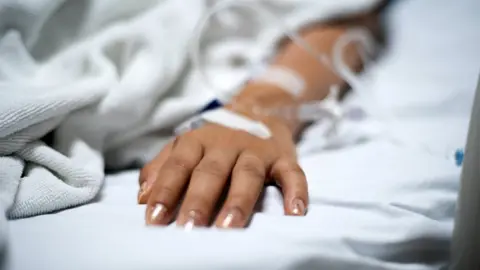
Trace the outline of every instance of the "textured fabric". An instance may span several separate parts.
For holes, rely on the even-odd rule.
[[[0,2],[0,211],[11,219],[21,218],[48,213],[84,204],[94,199],[102,187],[105,167],[122,168],[136,162],[142,163],[153,157],[170,138],[172,127],[189,117],[214,95],[200,83],[196,70],[187,69],[187,46],[197,21],[212,1],[189,0],[179,1],[143,0],[139,1],[117,0],[96,1],[50,0],[26,1],[8,0]],[[244,79],[249,67],[235,67],[230,60],[240,56],[248,59],[268,54],[264,46],[252,46],[263,40],[250,33],[248,29],[259,29],[259,36],[267,35],[269,25],[254,28],[249,19],[235,22],[234,29],[218,31],[220,22],[213,23],[206,40],[209,45],[204,51],[207,71],[221,81],[235,83]],[[293,2],[267,1],[270,8],[285,18],[292,18],[304,13],[308,4],[317,16],[330,1]],[[40,139],[54,130],[53,147],[42,143]],[[363,1],[355,6],[365,9],[378,1]],[[5,236],[3,216],[0,220],[0,242]],[[297,17],[294,21],[311,22],[313,16]],[[337,8],[342,6],[342,1],[338,1]],[[353,1],[344,1],[350,6]]]

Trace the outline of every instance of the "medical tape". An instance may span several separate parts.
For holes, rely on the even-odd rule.
[[[294,71],[284,67],[274,66],[269,68],[264,72],[257,77],[253,78],[252,82],[266,83],[274,85],[285,91],[294,97],[297,98],[301,96],[305,90],[306,86],[305,80],[297,73]]]
[[[272,137],[271,131],[267,126],[262,123],[258,121],[252,120],[244,116],[240,115],[236,113],[223,108],[218,108],[220,109],[211,110],[194,117],[177,127],[175,131],[176,134],[179,135],[184,133],[198,128],[202,126],[207,122],[213,123],[219,125],[232,129],[245,131],[246,132],[262,139],[268,139]]]

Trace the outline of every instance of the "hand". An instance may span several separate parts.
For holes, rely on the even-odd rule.
[[[287,125],[278,119],[265,118],[259,119],[270,128],[273,136],[269,140],[262,139],[243,131],[235,130],[213,124],[208,124],[200,128],[181,135],[163,149],[156,158],[146,165],[141,171],[140,180],[141,189],[139,195],[139,203],[147,203],[146,222],[150,225],[166,225],[176,217],[177,226],[208,226],[212,220],[217,227],[226,228],[241,228],[247,224],[252,214],[255,205],[265,185],[274,180],[281,188],[284,198],[284,210],[287,215],[304,215],[308,201],[308,191],[305,176],[296,159],[295,147],[292,134]],[[219,213],[215,216],[215,210],[224,191],[228,193]],[[249,118],[256,118],[250,114]]]

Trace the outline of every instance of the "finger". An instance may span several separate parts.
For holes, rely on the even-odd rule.
[[[145,204],[147,201],[153,184],[157,178],[159,172],[161,167],[165,162],[170,155],[173,146],[173,142],[169,142],[162,150],[154,159],[144,166],[140,172],[139,181],[140,188],[139,190],[137,199],[139,204]]]
[[[238,152],[234,150],[216,150],[207,151],[202,159],[192,174],[190,183],[180,210],[177,221],[177,225],[185,226],[187,229],[196,226],[204,226],[208,225],[217,202],[222,193],[230,175],[233,167],[237,158]]]
[[[148,202],[146,217],[147,224],[167,224],[171,219],[183,192],[190,178],[191,173],[201,159],[203,154],[203,147],[196,141],[187,137],[181,137],[174,145],[171,153],[164,163],[158,173],[158,177],[155,181]]]
[[[286,158],[281,158],[273,164],[271,174],[272,178],[276,180],[281,187],[283,193],[285,214],[290,215],[302,216],[305,215],[308,203],[308,188],[305,174],[301,168],[295,160]]]
[[[232,180],[226,201],[223,206],[221,211],[218,216],[215,223],[218,228],[243,228],[247,223],[253,211],[255,205],[264,187],[266,174],[266,166],[262,160],[253,154],[247,152],[243,152],[238,159],[232,173]]]

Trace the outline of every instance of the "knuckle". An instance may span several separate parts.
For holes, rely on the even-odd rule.
[[[303,170],[298,163],[293,161],[287,160],[282,160],[277,163],[276,170],[281,174],[295,174],[300,176],[305,177],[305,174]]]
[[[173,156],[169,157],[165,163],[164,167],[170,169],[178,170],[183,171],[189,171],[194,165],[192,161],[188,158],[180,155],[171,155]]]
[[[252,208],[255,204],[257,200],[257,195],[253,192],[249,193],[234,193],[230,194],[228,199],[227,208],[237,208],[241,209]]]
[[[224,177],[227,173],[228,175],[228,170],[224,164],[217,159],[211,159],[201,162],[195,169],[195,173],[206,174],[220,178],[220,177]]]
[[[245,152],[241,155],[240,160],[246,162],[256,163],[261,164],[263,163],[262,159],[255,154],[247,151],[248,152]]]
[[[256,156],[248,154],[243,156],[242,157],[238,162],[236,166],[236,172],[240,172],[247,173],[252,176],[258,178],[265,178],[266,173],[265,171],[265,167],[262,160]]]

